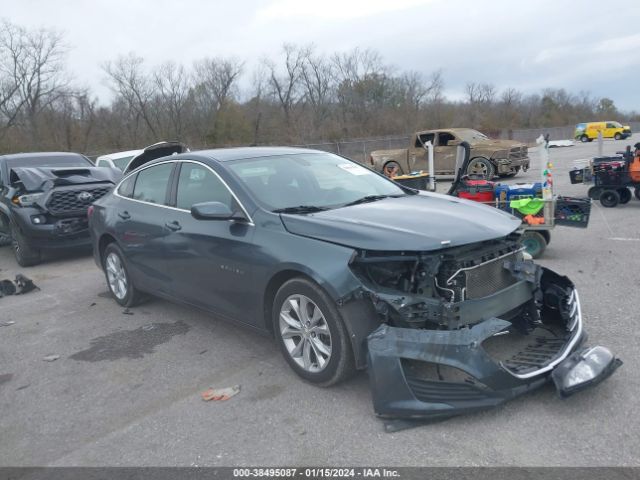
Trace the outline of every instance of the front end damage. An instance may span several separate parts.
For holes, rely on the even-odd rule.
[[[368,367],[376,414],[388,418],[436,419],[492,407],[544,384],[553,377],[561,397],[608,377],[621,363],[603,347],[585,348],[586,335],[583,324],[578,291],[569,279],[524,259],[517,234],[505,238],[434,252],[387,252],[357,251],[350,266],[363,285],[361,295],[370,299],[382,324],[367,337]]]

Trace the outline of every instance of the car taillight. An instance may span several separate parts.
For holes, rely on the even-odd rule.
[[[91,204],[88,208],[87,213],[87,217],[91,217],[94,212],[94,206],[92,205]]]

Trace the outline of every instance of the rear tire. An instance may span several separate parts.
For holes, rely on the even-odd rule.
[[[631,191],[627,188],[626,187],[618,190],[618,191],[620,198],[620,204],[625,204],[629,202],[631,200],[632,196]]]
[[[636,186],[634,191],[636,199],[640,200],[640,186]]]
[[[355,362],[347,330],[333,300],[316,284],[302,277],[298,277],[288,281],[281,286],[274,299],[272,317],[275,337],[285,359],[292,369],[302,378],[320,386],[329,386],[349,378],[355,371]]]
[[[141,292],[136,289],[129,274],[124,254],[120,248],[116,243],[110,243],[104,250],[102,261],[103,268],[109,289],[116,302],[122,306],[127,307],[132,307],[138,304],[142,298]]]
[[[547,245],[544,235],[536,231],[528,230],[523,233],[521,242],[524,247],[526,252],[530,254],[534,259],[540,257],[546,249]]]
[[[16,261],[22,267],[28,267],[36,265],[41,262],[41,251],[38,249],[30,246],[26,238],[15,223],[11,223],[11,241]]]
[[[620,202],[620,197],[619,193],[615,190],[608,189],[610,190],[605,190],[601,193],[600,198],[600,202],[603,207],[608,208],[613,208],[617,206]]]

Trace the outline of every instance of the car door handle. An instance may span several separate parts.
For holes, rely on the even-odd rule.
[[[129,220],[131,217],[131,215],[126,211],[122,212],[119,212],[118,215],[121,219],[125,220]]]
[[[181,230],[182,227],[181,226],[178,221],[174,221],[172,222],[166,222],[165,225],[168,229],[175,232]]]

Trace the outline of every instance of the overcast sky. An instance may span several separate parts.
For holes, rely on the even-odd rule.
[[[119,55],[134,51],[152,65],[171,60],[189,65],[193,60],[206,56],[234,56],[247,61],[248,75],[262,57],[276,55],[284,42],[316,45],[318,51],[330,53],[360,47],[377,49],[389,65],[426,73],[442,68],[447,96],[454,98],[461,96],[466,81],[489,82],[499,88],[514,87],[526,92],[535,92],[545,87],[564,88],[573,93],[588,91],[595,97],[610,96],[621,110],[640,110],[640,2],[636,0],[599,1],[473,0],[186,0],[2,0],[0,15],[14,23],[31,27],[53,27],[62,31],[69,46],[69,68],[80,83],[90,87],[103,99],[109,96],[101,65]]]

